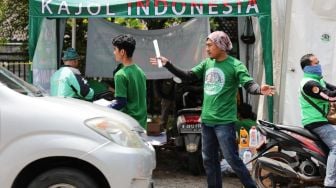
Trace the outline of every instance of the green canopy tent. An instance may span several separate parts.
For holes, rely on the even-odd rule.
[[[258,17],[261,32],[263,57],[263,62],[265,67],[266,83],[273,86],[272,46],[272,34],[271,11],[271,0],[130,0],[128,1],[122,0],[38,0],[29,0],[29,57],[34,66],[34,55],[36,51],[37,42],[41,32],[46,28],[41,27],[44,19],[73,18],[117,17],[143,18],[176,17],[227,17],[254,16]],[[268,97],[268,107],[269,111],[268,116],[271,122],[273,119],[273,97]],[[57,29],[57,27],[50,29]],[[55,49],[59,51],[61,49]]]

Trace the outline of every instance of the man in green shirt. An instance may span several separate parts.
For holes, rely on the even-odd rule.
[[[255,94],[274,95],[274,87],[268,85],[260,86],[253,81],[246,68],[240,61],[228,55],[227,52],[232,49],[232,44],[227,34],[221,31],[216,31],[207,36],[206,49],[209,57],[204,60],[189,71],[184,71],[176,67],[165,57],[159,57],[166,68],[178,77],[184,80],[203,80],[204,84],[204,94],[201,118],[202,120],[202,151],[203,163],[207,176],[208,188],[222,188],[222,179],[220,165],[220,161],[218,157],[219,150],[220,148],[225,158],[240,179],[243,185],[247,188],[254,188],[256,186],[243,162],[239,157],[236,142],[235,122],[237,121],[237,103],[236,98],[239,85],[242,85],[250,93]],[[150,62],[154,65],[157,65],[157,58],[150,58]]]
[[[115,60],[122,63],[118,71],[114,74],[115,90],[115,98],[109,106],[114,109],[120,110],[125,113],[136,119],[143,128],[147,129],[147,114],[146,91],[146,77],[142,69],[133,62],[132,56],[135,49],[136,43],[135,39],[130,35],[121,35],[114,37],[112,42],[114,50]]]

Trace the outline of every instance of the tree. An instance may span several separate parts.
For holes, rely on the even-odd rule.
[[[28,1],[26,0],[21,1],[5,0],[0,0],[1,7],[0,8],[0,42],[8,42],[12,41],[19,42],[24,42],[28,40]]]

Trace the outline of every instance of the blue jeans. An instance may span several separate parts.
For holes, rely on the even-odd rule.
[[[327,162],[326,176],[324,180],[324,184],[325,186],[336,187],[336,125],[327,124],[320,127],[313,129],[313,133],[314,131],[322,140],[328,147],[330,149],[328,157]]]
[[[250,174],[242,160],[239,157],[237,145],[236,140],[236,132],[234,123],[224,124],[219,125],[207,126],[207,124],[202,124],[202,150],[203,164],[206,172],[207,178],[208,188],[222,188],[222,178],[220,165],[219,154],[219,147],[228,163],[232,168],[242,183],[246,188],[256,188],[255,182],[251,178]]]

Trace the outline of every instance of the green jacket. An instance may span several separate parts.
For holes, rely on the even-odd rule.
[[[81,75],[78,69],[73,68],[68,66],[63,66],[65,67],[62,67],[52,75],[50,82],[50,95],[53,96],[71,97],[76,98],[80,98],[88,100],[92,100],[94,96],[94,91],[89,86],[87,82]]]
[[[304,93],[303,88],[305,84],[309,81],[315,81],[319,83],[322,87],[326,87],[326,85],[325,81],[321,77],[317,75],[304,73],[304,77],[301,82],[299,100],[301,109],[302,125],[305,126],[309,125],[313,123],[322,122],[326,122],[328,121],[326,117],[324,116],[314,107],[306,100],[303,98],[302,93],[303,93],[313,102],[319,107],[327,114],[329,109],[329,102],[324,100],[311,97]]]

